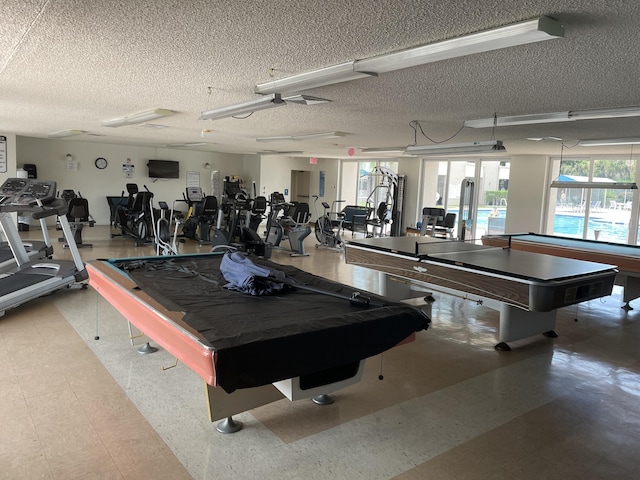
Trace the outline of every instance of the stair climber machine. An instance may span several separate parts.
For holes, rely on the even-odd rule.
[[[68,206],[64,200],[56,197],[56,182],[19,178],[9,178],[0,187],[0,225],[16,260],[18,267],[15,272],[0,275],[0,317],[7,310],[18,306],[28,301],[51,293],[61,288],[72,287],[87,288],[87,283],[81,283],[89,277],[74,240],[74,236],[66,216]],[[59,221],[73,260],[30,260],[20,236],[14,219],[10,213],[21,212],[39,221],[44,235],[47,230],[46,218],[56,215]]]
[[[270,212],[268,216],[266,243],[271,244],[276,248],[280,247],[281,242],[285,237],[289,241],[292,257],[301,256],[308,256],[304,249],[304,239],[311,233],[309,207],[308,203],[286,202],[283,194],[279,192],[273,192],[270,197]]]
[[[170,209],[166,201],[158,201],[158,209],[153,208],[153,199],[151,199],[150,209],[152,220],[155,249],[158,256],[178,255],[179,251],[179,244],[184,242],[184,239],[177,240],[180,223],[174,216],[173,209],[168,213]],[[171,225],[173,225],[173,234],[171,231]]]

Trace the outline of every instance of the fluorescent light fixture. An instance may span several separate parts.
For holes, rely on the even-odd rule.
[[[269,137],[257,137],[256,140],[258,142],[269,142],[286,141],[290,141],[294,138],[291,136],[271,136]]]
[[[458,154],[483,153],[502,152],[506,151],[501,140],[492,140],[490,141],[479,141],[467,143],[455,144],[440,144],[421,146],[410,146],[405,148],[405,153],[420,156]]]
[[[140,125],[139,124],[139,128],[158,129],[162,129],[169,128],[169,126],[167,125],[158,124],[150,123],[144,123]]]
[[[552,142],[558,141],[562,141],[562,137],[550,136],[547,136],[543,137],[528,137],[527,140],[534,141],[538,141],[549,142],[554,141]]]
[[[404,153],[407,147],[403,146],[404,147],[383,147],[365,148],[361,149],[362,154],[363,153]]]
[[[203,146],[208,144],[205,142],[195,142],[193,143],[182,143],[168,144],[165,146],[173,148],[185,147],[188,147]]]
[[[584,140],[580,140],[578,146],[597,146],[620,145],[629,145],[640,144],[640,138],[620,138],[618,139],[600,139]]]
[[[570,116],[572,120],[606,119],[613,118],[620,118],[640,116],[640,107],[634,106],[630,107],[612,108],[591,110],[573,111],[569,112]]]
[[[254,89],[255,93],[262,94],[270,94],[278,92],[294,92],[316,88],[333,84],[368,77],[372,75],[365,72],[355,72],[354,67],[355,61],[344,63],[327,67],[312,71],[259,84]]]
[[[640,116],[640,107],[627,107],[603,109],[575,111],[557,112],[524,115],[500,117],[495,117],[473,120],[468,120],[464,122],[464,127],[477,128],[488,128],[496,126],[509,126],[576,121],[581,120],[603,119],[633,117]]]
[[[571,121],[570,112],[557,112],[523,115],[500,117],[495,117],[483,119],[471,120],[467,120],[463,123],[465,127],[476,128],[485,128],[497,126],[508,126],[550,123]]]
[[[175,112],[167,109],[155,109],[129,115],[123,117],[105,121],[102,122],[102,126],[109,127],[119,127],[142,123],[152,120],[171,115]]]
[[[302,151],[274,151],[268,150],[270,151],[265,151],[257,152],[258,155],[264,155],[262,156],[273,155],[281,155],[285,156],[290,155],[301,155],[305,153]]]
[[[85,131],[81,130],[63,130],[61,131],[55,132],[47,135],[48,138],[63,138],[80,135],[86,133]]]
[[[550,184],[550,188],[567,188],[606,189],[636,189],[638,188],[636,183],[620,182],[585,182],[563,181],[554,181]]]
[[[438,61],[505,48],[563,37],[564,33],[564,28],[557,20],[544,16],[539,18],[472,34],[417,47],[398,52],[355,61],[355,71],[379,74]]]
[[[303,141],[324,139],[331,138],[337,138],[346,136],[346,133],[340,132],[324,132],[320,133],[316,133],[299,135],[282,136],[260,137],[256,138],[256,141],[261,142],[290,141]]]
[[[295,95],[286,97],[282,98],[285,102],[289,102],[304,105],[313,105],[331,102],[331,100],[326,99],[318,97],[307,95]]]
[[[297,141],[308,141],[334,138],[338,138],[346,136],[346,133],[341,132],[337,132],[327,132],[298,135],[292,137],[292,140]]]
[[[259,84],[254,89],[255,93],[264,94],[301,91],[363,78],[410,67],[482,52],[557,38],[564,37],[564,28],[559,22],[549,17],[544,16],[536,19],[421,46],[389,54],[352,61]]]
[[[200,120],[205,120],[209,119],[214,120],[231,117],[238,115],[246,115],[258,111],[284,105],[286,104],[279,93],[275,93],[273,94],[261,97],[245,102],[221,107],[207,111],[201,113]]]

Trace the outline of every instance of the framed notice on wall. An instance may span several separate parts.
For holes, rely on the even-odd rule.
[[[7,138],[4,136],[0,136],[0,173],[7,173],[7,163],[8,159],[7,154]]]

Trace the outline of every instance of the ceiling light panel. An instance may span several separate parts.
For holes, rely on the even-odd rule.
[[[286,105],[280,94],[275,93],[273,94],[257,98],[253,100],[241,103],[226,106],[206,111],[201,113],[200,120],[214,120],[231,117],[238,115],[246,115],[258,111],[276,107]]]
[[[354,61],[350,62],[344,63],[312,71],[259,84],[254,89],[255,93],[264,94],[291,92],[296,92],[362,78],[369,77],[369,74],[354,71]]]
[[[473,128],[488,128],[496,126],[508,126],[551,123],[598,119],[623,118],[640,116],[640,107],[627,107],[590,110],[558,112],[542,113],[513,116],[497,117],[465,121],[463,126]]]
[[[331,102],[331,100],[326,99],[318,97],[307,95],[295,95],[286,97],[282,98],[286,102],[294,103],[302,105],[313,105]]]
[[[293,136],[292,139],[295,141],[305,141],[318,140],[325,139],[338,138],[346,136],[346,133],[340,132],[322,132],[320,133],[316,133],[300,135]]]
[[[570,112],[557,112],[523,115],[500,117],[496,117],[473,120],[468,120],[464,122],[464,127],[475,128],[488,128],[496,126],[510,126],[536,124],[551,123],[573,121],[570,117]]]
[[[323,132],[319,133],[315,133],[298,135],[259,137],[255,141],[262,142],[289,141],[307,141],[327,139],[344,137],[347,133],[339,132]]]
[[[579,146],[597,146],[620,145],[629,145],[640,144],[640,138],[621,138],[617,139],[603,139],[579,140]]]
[[[544,16],[537,19],[497,28],[422,46],[394,53],[355,61],[355,71],[379,74],[406,68],[435,62],[453,58],[536,42],[564,37],[564,27],[557,21],[549,17]]]
[[[85,131],[81,130],[63,130],[61,131],[55,132],[47,135],[48,138],[63,138],[80,135],[86,133]]]
[[[544,16],[536,19],[421,46],[394,53],[363,59],[355,60],[259,84],[254,89],[255,93],[262,94],[296,92],[363,78],[378,74],[472,54],[563,37],[564,29],[560,23],[549,17]]]
[[[113,119],[102,122],[102,126],[111,127],[118,127],[132,125],[146,122],[167,116],[172,115],[174,112],[170,110],[157,108],[157,109],[137,113],[118,118]]]
[[[483,153],[502,152],[506,151],[501,140],[492,140],[490,141],[479,141],[467,143],[455,144],[441,144],[421,146],[410,146],[405,149],[405,153],[420,156],[458,154]]]

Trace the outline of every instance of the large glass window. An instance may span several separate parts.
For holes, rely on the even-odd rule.
[[[547,231],[556,235],[618,243],[638,243],[637,222],[637,214],[633,215],[637,190],[616,188],[614,183],[630,183],[636,181],[637,161],[632,158],[592,158],[553,158],[551,171],[552,179],[565,184],[560,188],[550,188],[549,214],[547,224]],[[574,182],[579,184],[574,189],[570,186]]]
[[[341,164],[341,199],[345,200],[345,205],[354,205],[374,207],[384,200],[383,196],[387,193],[382,184],[385,180],[382,175],[376,174],[376,167],[383,167],[397,173],[398,167],[398,161],[343,161]]]
[[[474,208],[472,213],[475,217],[468,220],[468,231],[465,236],[465,240],[477,239],[486,234],[496,234],[504,232],[504,222],[506,217],[510,162],[506,160],[484,160],[476,159],[454,160],[425,160],[423,164],[422,195],[422,207],[442,206],[448,213],[456,213],[456,222],[455,231],[458,232],[458,222],[460,218],[460,202],[463,182],[467,179],[471,179],[474,184]]]

